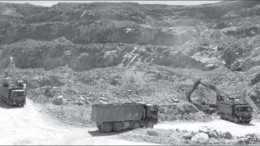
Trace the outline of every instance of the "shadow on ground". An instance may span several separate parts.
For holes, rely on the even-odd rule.
[[[22,108],[24,107],[16,106],[12,106],[5,104],[7,103],[0,102],[0,108],[11,109],[17,109]]]
[[[236,124],[244,126],[256,126],[254,124],[250,123],[234,123]]]
[[[96,131],[88,131],[89,134],[94,137],[103,136],[110,136],[117,135],[128,132],[129,131],[131,130],[126,130],[119,132],[115,132],[105,133],[98,130],[94,130]]]

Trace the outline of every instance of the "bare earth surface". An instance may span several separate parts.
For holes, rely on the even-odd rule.
[[[260,130],[259,132],[260,126],[260,122],[258,121],[251,121],[250,124],[238,124],[223,120],[214,120],[216,121],[206,122],[200,122],[184,123],[178,122],[172,123],[168,122],[162,123],[157,124],[154,128],[157,129],[175,129],[191,131],[198,131],[204,127],[206,127],[212,129],[216,129],[217,131],[226,132],[230,132],[232,135],[237,136],[243,136],[247,134],[253,134],[251,133],[260,134]]]
[[[95,127],[91,128],[88,127],[84,128],[78,128],[62,124],[52,119],[46,115],[42,114],[40,108],[36,107],[38,106],[30,100],[27,100],[27,103],[24,108],[11,108],[0,102],[0,116],[1,114],[0,123],[0,127],[1,131],[0,136],[0,143],[4,145],[36,145],[40,144],[63,145],[67,144],[68,145],[72,144],[77,145],[84,145],[88,144],[93,145],[145,145],[152,143],[138,142],[133,142],[124,140],[120,140],[119,133],[104,134],[98,131]],[[159,124],[155,126],[155,129],[176,129],[193,131],[197,131],[201,128],[207,126],[205,127],[213,128],[219,131],[228,131],[237,136],[244,135],[248,133],[253,133],[260,134],[260,123],[256,121],[252,121],[250,125],[242,125],[236,124],[226,121],[220,120],[216,120],[216,121],[200,123],[183,123],[179,122],[169,123],[164,122]]]
[[[123,145],[137,145],[148,144],[146,143],[141,143],[133,142],[122,140],[118,140],[116,135],[103,135],[94,128],[77,128],[63,125],[42,114],[35,104],[31,100],[27,100],[27,103],[24,108],[10,108],[4,104],[0,102],[0,116],[1,114],[0,123],[0,127],[1,131],[0,136],[0,143],[4,145],[30,145],[49,144],[53,145],[78,144],[87,145],[85,144],[96,145],[116,145],[114,144]]]

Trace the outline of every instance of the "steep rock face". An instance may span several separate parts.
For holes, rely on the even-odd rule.
[[[1,57],[0,61],[1,67],[6,67],[10,56],[14,57],[16,66],[20,68],[43,68],[49,70],[61,66],[67,65],[74,70],[78,71],[87,70],[94,68],[104,67],[115,66],[119,65],[123,67],[130,66],[134,65],[139,62],[156,64],[164,66],[168,66],[176,68],[198,68],[203,70],[207,70],[211,68],[206,67],[207,64],[196,60],[186,55],[181,52],[176,52],[174,47],[146,45],[117,44],[96,44],[82,45],[74,44],[68,40],[64,37],[49,41],[43,41],[27,40],[12,44],[13,45],[5,45],[1,47]]]
[[[41,22],[60,21],[75,21],[90,20],[107,19],[111,20],[128,21],[132,21],[138,23],[143,23],[145,19],[146,15],[142,12],[140,5],[136,3],[113,3],[115,4],[107,3],[92,3],[86,4],[60,3],[56,5],[55,5],[47,11],[43,11],[43,12],[36,15],[33,15],[27,18],[26,19],[26,23],[37,23]]]
[[[130,21],[124,21],[102,20],[97,21],[77,23],[71,22],[49,22],[47,23],[33,24],[13,25],[6,29],[5,34],[4,32],[5,37],[0,43],[7,43],[16,42],[24,39],[25,38],[48,41],[56,38],[64,36],[68,39],[74,43],[86,44],[93,43],[126,43],[143,44],[166,45],[178,45],[183,43],[187,41],[187,37],[183,34],[179,34],[172,32],[166,31],[161,28],[144,27],[134,22]]]
[[[22,4],[6,3],[0,3],[0,18],[3,19],[1,18],[19,19],[19,18],[31,15],[34,15],[47,9],[47,8],[39,6],[37,6],[29,4]]]
[[[16,43],[15,43],[11,45],[2,46],[1,59],[1,65],[2,67],[6,67],[8,63],[9,60],[8,60],[11,55],[12,57],[13,55],[16,66],[20,68],[38,68],[42,67],[46,69],[50,69],[63,65],[67,64],[69,57],[70,59],[70,54],[65,50],[70,50],[70,48],[73,44],[71,42],[64,40],[60,39],[50,42],[36,41],[32,40],[28,40]]]
[[[138,62],[146,62],[166,66],[181,68],[197,68],[203,70],[213,69],[223,65],[233,71],[242,71],[247,70],[259,64],[259,12],[259,2],[248,2],[240,1],[238,2],[223,2],[215,4],[195,6],[142,5],[135,3],[107,3],[69,4],[63,3],[47,8],[30,5],[6,4],[1,4],[0,14],[10,17],[6,20],[0,17],[0,44],[11,44],[2,46],[2,54],[15,55],[18,61],[18,66],[22,68],[31,67],[33,68],[42,67],[46,69],[51,69],[60,66],[67,65],[75,70],[86,70],[94,68],[120,65],[124,66],[133,65]],[[64,42],[57,43],[55,39],[63,37]],[[63,54],[57,53],[58,57],[50,53],[54,51],[63,52]],[[5,66],[4,60],[5,56],[3,56],[1,66]],[[25,44],[32,47],[23,46]],[[7,9],[10,13],[6,13]],[[8,49],[13,51],[8,52]]]

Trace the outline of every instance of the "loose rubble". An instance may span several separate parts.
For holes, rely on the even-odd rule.
[[[142,129],[131,131],[127,133],[120,136],[121,137],[127,140],[142,141],[155,143],[162,144],[175,144],[179,145],[188,144],[207,144],[205,145],[212,144],[233,144],[231,145],[238,144],[259,144],[260,142],[260,135],[252,134],[247,134],[243,136],[234,136],[229,132],[221,132],[211,128],[205,127],[202,128],[196,132],[183,130],[175,129],[177,130],[168,130],[152,129],[154,130],[146,129]]]

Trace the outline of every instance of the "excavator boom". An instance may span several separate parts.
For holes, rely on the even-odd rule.
[[[190,90],[187,94],[187,98],[190,103],[191,101],[191,95],[198,86],[200,84],[207,88],[208,88],[214,91],[216,94],[217,100],[216,98],[217,103],[221,101],[225,101],[223,100],[229,98],[229,97],[230,96],[225,93],[221,91],[215,86],[207,82],[203,81],[200,80],[202,79],[197,79],[199,80],[196,80],[193,86],[192,90]]]

